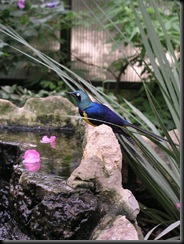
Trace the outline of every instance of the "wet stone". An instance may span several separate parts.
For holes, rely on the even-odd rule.
[[[66,184],[65,179],[57,175],[47,174],[43,172],[29,172],[23,167],[21,158],[22,154],[22,147],[21,143],[5,142],[0,141],[0,146],[0,217],[0,240],[54,240],[89,239],[92,231],[97,223],[99,218],[98,201],[97,199],[91,191],[87,189],[74,190]]]
[[[10,182],[10,209],[12,209],[12,216],[21,228],[23,232],[33,239],[41,240],[54,240],[89,239],[92,230],[96,224],[99,215],[98,212],[98,201],[92,192],[86,189],[83,189],[76,191],[66,185],[66,181],[52,176],[48,176],[37,173],[26,173],[21,167],[17,167]]]
[[[95,128],[87,126],[81,126],[80,120],[76,120],[75,115],[78,115],[77,109],[68,101],[60,97],[51,97],[42,99],[29,99],[23,108],[19,108],[4,100],[0,100],[0,106],[2,113],[0,116],[0,128],[3,133],[0,133],[0,182],[1,186],[0,197],[0,208],[1,212],[0,221],[0,238],[3,240],[111,240],[130,239],[135,240],[142,239],[141,235],[137,235],[137,230],[136,217],[140,210],[138,203],[133,195],[129,190],[122,187],[122,176],[121,172],[122,160],[122,156],[120,146],[111,128],[105,125],[100,126]],[[57,139],[56,147],[51,149],[48,145],[39,145],[42,136],[52,128],[56,129],[68,127],[75,128],[74,136],[76,140],[72,141],[72,145],[67,140],[66,147]],[[35,172],[27,171],[22,162],[22,156],[25,150],[36,148],[40,153],[42,162],[39,171]],[[10,125],[13,131],[15,127],[28,128],[39,128],[36,138],[31,135],[24,137],[20,136],[21,134],[14,133],[15,140],[12,140],[4,131],[5,128],[9,129]],[[74,144],[78,148],[75,150]],[[51,155],[46,154],[51,151]]]
[[[17,164],[20,156],[20,149],[18,145],[18,143],[13,143],[1,142],[0,140],[0,178],[5,180],[8,181],[9,181],[10,178],[13,171],[13,165]]]
[[[30,239],[28,236],[21,232],[21,231],[14,220],[11,215],[11,212],[9,206],[9,183],[1,179],[0,180],[0,240],[28,240]]]

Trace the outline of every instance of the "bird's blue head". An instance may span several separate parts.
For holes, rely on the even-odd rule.
[[[81,90],[77,90],[73,92],[66,92],[71,95],[76,99],[78,106],[79,107],[84,110],[84,109],[88,107],[91,102],[92,102],[88,95],[88,94]]]

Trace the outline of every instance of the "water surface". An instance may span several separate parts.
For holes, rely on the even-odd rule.
[[[44,172],[44,173],[61,177],[65,179],[68,178],[73,171],[79,164],[81,160],[82,154],[81,139],[77,138],[80,137],[71,132],[58,132],[54,131],[52,132],[48,132],[43,131],[39,132],[20,131],[0,130],[0,141],[11,143],[20,143],[21,147],[24,151],[31,149],[37,150],[40,154],[41,162],[41,166],[38,172]],[[40,142],[41,138],[46,135],[49,137],[52,136],[56,136],[55,147],[53,148],[48,144],[44,144]],[[21,164],[21,159],[20,162]]]

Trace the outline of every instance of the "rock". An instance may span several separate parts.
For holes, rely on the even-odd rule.
[[[91,233],[100,217],[98,206],[98,199],[90,190],[86,189],[74,190],[66,184],[66,180],[64,180],[60,177],[39,172],[34,173],[26,170],[22,165],[21,154],[22,151],[19,144],[3,143],[1,141],[0,146],[1,159],[0,164],[0,183],[1,187],[0,192],[0,236],[2,240],[10,239],[11,240],[46,240],[89,239]]]
[[[20,156],[21,151],[18,145],[18,143],[13,143],[1,142],[0,140],[0,174],[0,178],[8,182],[9,182],[10,179],[13,172],[13,166],[17,164]]]
[[[119,215],[119,216],[114,217],[113,219],[108,216],[101,222],[100,227],[97,228],[94,232],[95,232],[95,236],[93,236],[93,239],[98,240],[139,240],[138,232],[137,231],[132,223],[124,216]],[[100,232],[100,228],[102,228],[102,224],[103,226],[103,228]]]
[[[108,214],[112,217],[119,215],[124,215],[136,225],[136,218],[139,211],[139,207],[138,203],[132,193],[127,189],[123,189],[121,184],[122,180],[121,170],[122,160],[122,156],[120,146],[117,139],[112,130],[109,126],[103,125],[94,128],[86,125],[87,131],[87,143],[83,153],[83,157],[81,163],[78,168],[75,169],[67,181],[68,185],[74,188],[89,188],[95,191],[95,196],[97,193],[101,203],[101,209],[103,209],[104,215]]]
[[[0,119],[0,123],[1,127],[4,126],[18,126],[16,125],[23,126],[42,126],[46,128],[51,127],[59,127],[59,128],[71,125],[77,126],[79,120],[78,120],[68,116],[78,115],[78,112],[75,106],[67,99],[61,96],[51,96],[44,98],[32,98],[28,99],[24,106],[20,108],[16,106],[10,102],[6,100],[0,99],[0,112],[1,110]]]
[[[168,158],[164,151],[149,139],[145,136],[142,136],[143,140],[144,139],[148,146],[149,146],[159,155],[161,159],[167,163],[168,162]],[[139,152],[139,153],[143,154],[143,152],[139,149],[138,148]]]
[[[4,180],[0,179],[0,240],[13,240],[11,239],[18,240],[30,240],[30,238],[22,232],[21,231],[17,224],[14,220],[11,214],[9,198],[9,183]]]
[[[122,175],[121,171],[122,163],[122,156],[119,143],[111,128],[105,125],[94,127],[86,125],[86,138],[83,143],[84,148],[83,157],[80,165],[71,175],[67,181],[49,174],[38,172],[29,172],[24,169],[21,163],[21,156],[23,144],[1,142],[1,147],[0,176],[5,183],[2,193],[2,197],[7,201],[2,205],[3,211],[3,222],[6,219],[12,220],[11,225],[7,229],[3,229],[3,238],[33,240],[87,240],[91,239],[95,240],[105,240],[133,238],[136,240],[142,238],[138,231],[136,219],[140,209],[138,203],[130,190],[122,188]],[[22,108],[18,108],[9,102],[4,100],[0,100],[0,106],[3,112],[0,116],[0,122],[1,126],[36,126],[45,128],[54,127],[64,127],[70,124],[78,128],[78,120],[68,117],[68,115],[78,115],[77,109],[66,99],[61,97],[54,97],[29,99]],[[117,225],[129,227],[123,231]],[[14,230],[19,233],[15,238],[14,234]],[[11,234],[9,236],[6,230]]]
[[[147,137],[143,136],[142,137],[147,143],[160,157],[165,163],[169,165],[169,162],[168,157],[164,151],[149,139]],[[178,130],[176,129],[168,132],[171,137],[172,138],[174,143],[179,144],[180,140],[180,136]],[[166,142],[169,148],[172,149],[169,143]],[[177,145],[178,149],[180,148]],[[142,153],[141,150],[140,153]]]
[[[51,175],[46,175],[39,173],[31,173],[26,171],[20,166],[16,166],[10,184],[10,205],[12,210],[12,216],[21,228],[21,230],[33,240],[55,240],[88,239],[91,233],[94,224],[99,219],[96,215],[98,212],[98,202],[96,197],[87,189],[82,189],[79,191],[74,191],[73,189],[66,185],[66,181]]]

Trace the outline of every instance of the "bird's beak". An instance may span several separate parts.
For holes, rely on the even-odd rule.
[[[66,94],[68,94],[75,98],[76,100],[76,96],[75,92],[66,92]]]
[[[75,93],[73,92],[66,92],[66,94],[71,94],[71,95]]]
[[[74,96],[74,93],[72,92],[67,92],[65,93],[73,96]]]

